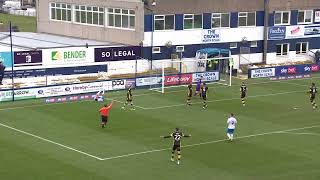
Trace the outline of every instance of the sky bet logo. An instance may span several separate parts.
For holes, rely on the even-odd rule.
[[[319,65],[312,65],[311,67],[311,71],[314,72],[318,72],[319,70]]]
[[[288,70],[289,69],[283,68],[281,70],[281,74],[287,74]]]
[[[305,66],[304,68],[304,72],[310,72],[311,71],[311,67],[309,66]]]
[[[296,74],[296,67],[291,67],[287,68],[282,68],[281,70],[281,74]]]
[[[289,67],[288,70],[288,74],[296,74],[296,67]]]

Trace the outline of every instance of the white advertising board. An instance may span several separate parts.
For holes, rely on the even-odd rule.
[[[88,93],[96,92],[100,91],[104,89],[104,83],[107,83],[107,81],[105,82],[97,82],[91,83],[75,84],[69,85],[53,86],[40,88],[36,88],[37,93],[37,97],[46,97],[59,96],[75,94]]]
[[[14,97],[16,100],[23,99],[29,99],[36,98],[36,91],[33,90],[35,89],[17,89],[19,90],[14,90]],[[13,92],[12,90],[9,90],[5,91],[0,91],[0,102],[3,101],[8,101],[12,100],[13,96],[12,97]]]
[[[263,69],[256,69],[251,71],[251,78],[260,78],[267,77],[271,77],[275,76],[275,68],[265,68]]]
[[[198,79],[202,78],[202,81],[209,82],[215,81],[219,81],[219,72],[205,72],[203,73],[194,73],[193,76],[193,82],[197,82],[198,80]]]
[[[137,78],[136,81],[136,86],[147,86],[152,85],[161,84],[162,80],[162,77],[146,77],[144,78]]]
[[[43,65],[47,66],[58,65],[67,65],[72,64],[79,65],[87,63],[93,63],[94,61],[94,49],[92,48],[78,47],[74,47],[70,48],[64,48],[50,49],[46,49],[42,50],[42,53]]]
[[[296,38],[303,37],[304,35],[304,26],[300,25],[296,26],[286,26],[286,38],[288,39],[292,38]]]

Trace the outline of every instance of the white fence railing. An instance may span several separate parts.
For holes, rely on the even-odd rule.
[[[32,11],[20,10],[9,10],[8,13],[10,14],[24,16],[31,16],[35,17],[36,15],[36,11]]]

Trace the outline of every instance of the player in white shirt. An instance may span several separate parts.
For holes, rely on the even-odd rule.
[[[104,91],[100,91],[94,96],[94,100],[99,102],[103,102],[104,100]]]
[[[228,128],[227,133],[227,135],[230,141],[234,140],[233,139],[233,134],[236,127],[237,122],[236,118],[235,118],[233,113],[231,113],[231,114],[227,121]]]

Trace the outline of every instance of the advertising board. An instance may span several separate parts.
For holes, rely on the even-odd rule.
[[[137,78],[136,81],[136,86],[140,87],[141,86],[148,86],[152,85],[161,84],[162,80],[162,77],[144,77],[142,78]]]
[[[42,51],[16,51],[18,52],[14,52],[14,66],[30,66],[41,65],[42,63]]]
[[[183,74],[179,75],[173,75],[165,76],[165,79],[164,84],[167,85],[172,85],[187,84],[192,83],[192,76],[193,78],[192,74]]]
[[[19,90],[14,90],[14,92],[15,100],[28,99],[36,98],[36,94],[34,90],[32,89],[17,89]],[[3,101],[5,101],[12,100],[12,96],[13,92],[12,90],[8,90],[6,91],[0,91],[0,102]]]
[[[219,81],[220,80],[219,76],[219,72],[217,71],[213,72],[209,72],[199,73],[195,73],[193,74],[193,78],[192,82],[197,82],[198,80],[199,79],[200,79],[201,77],[202,81],[207,82]]]
[[[95,65],[93,66],[80,66],[68,67],[52,68],[36,69],[16,70],[13,71],[14,78],[25,77],[23,78],[30,77],[35,77],[48,76],[63,75],[67,75],[86,74],[102,72],[107,72],[108,70],[108,66],[106,65]],[[12,71],[6,71],[4,75],[4,78],[11,78]]]
[[[42,50],[42,53],[43,65],[49,65],[47,66],[54,65],[64,65],[75,64],[79,65],[87,63],[93,63],[94,61],[94,53],[93,48],[77,47],[74,47],[70,48],[66,48],[48,49]]]
[[[268,68],[262,68],[254,69],[250,69],[248,75],[249,78],[254,78],[273,77],[288,76],[297,75],[301,75],[310,74],[314,72],[320,72],[320,66],[317,64],[304,64],[300,65],[293,65],[283,66],[279,66]]]
[[[6,68],[11,68],[12,66],[12,61],[11,57],[14,58],[11,56],[11,52],[0,52],[0,60]]]
[[[278,27],[269,27],[268,30],[268,40],[278,40],[285,39],[286,37],[286,27],[276,26]]]
[[[94,51],[94,57],[96,62],[114,61],[121,60],[135,60],[140,57],[141,57],[141,47],[139,46],[128,46],[124,47],[117,47],[99,48],[95,48]]]
[[[248,78],[258,78],[271,77],[275,76],[275,68],[265,68],[261,69],[254,69],[249,71],[252,73],[248,73],[252,75]]]
[[[201,38],[202,43],[209,43],[220,42],[221,40],[221,31],[216,29],[210,29],[208,30],[203,30],[201,36],[202,40]]]
[[[126,80],[124,79],[120,79],[118,80],[114,80],[110,81],[112,82],[112,90],[116,90],[125,89],[126,87]]]
[[[303,25],[299,25],[297,26],[287,26],[286,29],[286,38],[288,39],[292,38],[296,38],[303,37],[304,35],[304,27]]]

